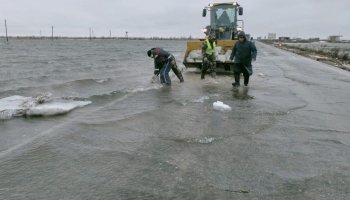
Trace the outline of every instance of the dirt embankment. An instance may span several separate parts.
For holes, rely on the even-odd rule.
[[[345,70],[350,71],[350,44],[338,43],[280,43],[276,42],[267,44],[273,45],[278,48],[285,50],[307,57],[311,58],[324,63],[338,67]]]

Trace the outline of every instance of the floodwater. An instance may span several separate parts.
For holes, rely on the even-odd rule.
[[[54,41],[38,40],[12,40],[7,44],[1,40],[0,53],[0,99],[16,96],[31,97],[48,94],[53,101],[83,101],[92,103],[63,114],[43,117],[16,116],[0,120],[0,199],[270,199],[291,199],[295,200],[314,199],[349,199],[350,192],[350,73],[345,71],[262,44],[257,41],[258,57],[249,86],[233,90],[231,84],[233,78],[228,75],[218,76],[216,80],[208,77],[204,81],[200,80],[200,74],[191,69],[183,71],[185,82],[181,83],[172,75],[173,86],[169,88],[150,83],[153,72],[153,63],[145,53],[151,47],[160,46],[172,52],[181,64],[186,45],[184,41],[58,40]],[[220,101],[231,107],[232,111],[219,111],[212,108],[215,101]]]

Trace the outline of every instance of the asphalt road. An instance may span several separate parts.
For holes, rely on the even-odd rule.
[[[218,76],[216,80],[208,77],[204,81],[200,80],[200,74],[189,71],[184,72],[185,83],[179,83],[174,76],[172,88],[137,89],[126,92],[116,92],[106,95],[96,95],[90,98],[92,104],[63,116],[44,118],[18,118],[1,122],[0,163],[0,199],[239,199],[344,200],[350,197],[350,73],[346,71],[257,42],[258,58],[254,65],[254,72],[248,87],[232,88],[233,76]],[[214,101],[221,101],[230,106],[233,110],[225,112],[213,110]]]

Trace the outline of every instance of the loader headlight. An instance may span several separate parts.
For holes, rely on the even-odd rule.
[[[207,31],[207,28],[205,28],[201,30],[203,31],[201,32],[207,33],[208,29]]]

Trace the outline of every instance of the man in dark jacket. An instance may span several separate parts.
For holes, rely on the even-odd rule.
[[[249,82],[249,76],[252,75],[253,71],[252,70],[252,66],[251,62],[256,60],[257,52],[257,51],[256,47],[254,43],[247,40],[244,32],[242,30],[238,35],[239,40],[234,46],[229,60],[233,60],[234,57],[234,67],[233,69],[235,81],[235,82],[231,84],[235,87],[241,86],[240,85],[240,74],[243,73],[244,79],[244,85],[247,86]]]
[[[160,79],[162,84],[171,85],[171,80],[169,76],[169,72],[171,68],[173,71],[180,81],[180,82],[184,82],[184,80],[181,72],[177,67],[175,59],[173,55],[161,48],[153,48],[147,51],[147,55],[152,58],[154,58],[154,75],[159,75],[160,73]]]

